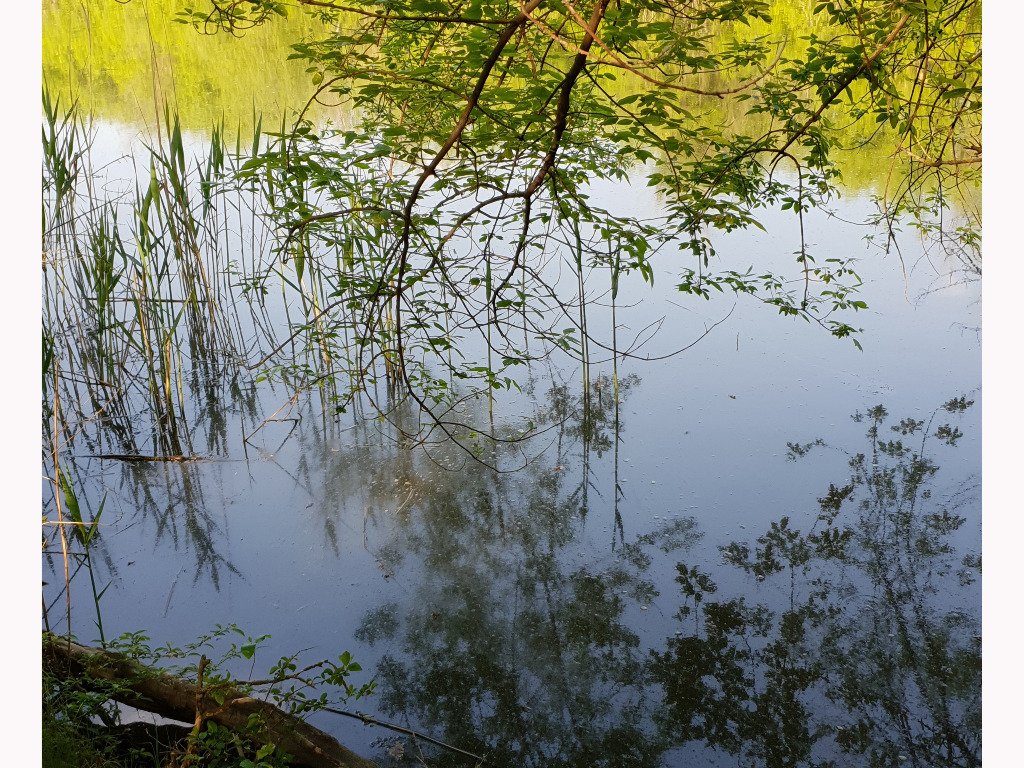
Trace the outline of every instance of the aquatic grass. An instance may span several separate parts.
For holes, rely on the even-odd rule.
[[[145,174],[136,173],[134,189],[100,198],[95,190],[108,188],[103,176],[90,165],[91,128],[79,114],[76,103],[64,108],[43,92],[44,257],[43,348],[46,369],[57,359],[62,360],[60,382],[79,415],[103,412],[105,417],[140,412],[137,394],[145,394],[154,425],[153,451],[180,453],[189,448],[185,371],[200,368],[203,380],[229,374],[245,358],[235,339],[242,326],[231,305],[237,298],[230,271],[231,216],[222,201],[230,191],[223,179],[232,172],[222,132],[217,130],[205,156],[189,164],[179,120],[167,109],[156,133],[162,138],[144,149]],[[137,432],[134,417],[115,431],[127,435]],[[235,222],[245,207],[234,199]]]
[[[95,389],[109,386],[109,379],[116,374],[118,353],[113,335],[117,325],[115,314],[116,288],[123,275],[118,262],[124,250],[117,233],[116,201],[96,199],[92,182],[95,172],[91,164],[92,129],[80,115],[74,101],[65,111],[43,90],[43,308],[44,370],[48,371],[58,359],[63,359],[62,378],[72,377],[76,385],[65,388],[65,401],[79,413],[85,412],[80,385],[85,387],[92,402],[102,402],[110,398]],[[49,401],[44,383],[44,402]]]
[[[86,133],[82,130],[75,102],[67,110],[61,110],[59,96],[55,101],[45,85],[42,92],[42,102],[44,123],[42,134],[43,160],[43,188],[44,200],[42,225],[44,237],[48,230],[60,226],[73,217],[74,196],[83,161],[87,157],[89,146]]]
[[[43,553],[52,559],[51,536],[45,532],[48,527],[59,536],[64,586],[62,592],[65,597],[68,632],[71,628],[71,582],[83,566],[89,574],[96,626],[99,632],[101,644],[106,645],[100,602],[111,582],[101,589],[97,587],[96,577],[97,565],[93,558],[94,547],[98,541],[98,528],[106,502],[105,494],[96,511],[87,517],[68,468],[61,457],[74,437],[74,431],[68,433],[60,399],[59,363],[52,359],[50,373],[55,381],[51,390],[53,399],[49,410],[52,420],[52,429],[48,431],[50,449],[44,453],[44,465],[52,466],[52,477],[43,476],[50,481],[56,520],[50,520],[44,515],[42,519],[44,534],[42,543]],[[49,616],[44,594],[42,605],[45,625],[50,630]],[[71,560],[77,561],[77,567],[71,571]]]
[[[320,396],[324,420],[342,413],[383,415],[395,428],[425,440],[434,428],[425,407],[451,408],[458,387],[473,386],[488,396],[492,421],[494,389],[519,386],[502,371],[525,360],[497,324],[526,312],[527,290],[510,289],[504,253],[464,260],[460,244],[449,255],[423,239],[426,257],[445,264],[442,273],[457,273],[461,285],[417,267],[415,278],[406,275],[403,295],[392,256],[397,242],[392,220],[400,199],[364,200],[376,159],[371,151],[364,163],[348,163],[352,151],[312,136],[309,124],[267,133],[257,116],[251,137],[238,133],[229,147],[221,121],[195,154],[174,112],[166,106],[146,144],[119,165],[126,176],[111,182],[115,172],[91,167],[90,127],[72,102],[67,108],[47,101],[44,107],[44,175],[52,179],[45,191],[44,354],[60,362],[62,395],[83,425],[98,417],[106,429],[94,431],[94,443],[114,442],[99,452],[191,456],[198,450],[192,434],[205,424],[196,404],[221,397],[241,375],[282,381],[291,394],[309,388]],[[401,425],[398,410],[411,391],[427,421]],[[483,362],[477,363],[463,341],[479,333]],[[577,350],[577,339],[562,336],[550,348]],[[351,212],[342,218],[323,211],[341,204]],[[414,225],[421,231],[444,224],[425,218]],[[584,272],[591,244],[576,254]],[[207,447],[224,446],[207,428]],[[345,168],[327,183],[322,175],[332,168]],[[590,360],[585,358],[584,390],[588,390]],[[455,420],[440,431],[464,430]],[[530,324],[524,320],[525,346],[529,346]],[[585,309],[577,322],[586,329]]]
[[[106,648],[106,639],[104,634],[100,601],[113,582],[108,582],[102,590],[97,590],[96,577],[96,570],[93,563],[91,546],[97,534],[100,521],[106,502],[106,494],[101,502],[98,509],[89,522],[82,517],[81,507],[73,484],[69,481],[67,473],[58,466],[56,471],[58,483],[72,526],[71,530],[81,548],[83,561],[90,578],[93,602],[96,614],[95,623],[99,632],[101,645]],[[69,583],[66,588],[71,589]]]
[[[149,142],[119,165],[122,177],[92,165],[92,126],[73,103],[61,105],[44,92],[44,265],[42,350],[45,439],[52,440],[50,400],[57,385],[68,408],[71,435],[84,434],[92,453],[180,456],[195,454],[194,427],[203,426],[208,450],[226,451],[226,435],[212,433],[212,410],[201,404],[228,401],[230,392],[251,390],[256,376],[271,370],[289,389],[288,398],[305,388],[315,388],[322,399],[324,418],[353,404],[358,387],[337,385],[347,377],[361,386],[376,376],[354,364],[360,353],[356,308],[367,278],[352,280],[367,246],[355,238],[315,255],[307,254],[308,237],[289,238],[290,255],[261,216],[267,200],[304,183],[273,162],[256,162],[259,174],[245,174],[258,155],[281,158],[291,137],[264,133],[259,117],[250,138],[239,132],[229,148],[221,122],[201,152],[192,157],[177,116],[166,107]],[[281,345],[267,290],[271,281],[280,284],[278,307],[284,312],[291,337]],[[359,221],[362,232],[374,225]]]

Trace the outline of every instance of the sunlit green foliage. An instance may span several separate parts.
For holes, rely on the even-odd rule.
[[[387,392],[373,403],[382,413],[407,396],[416,401],[429,428],[455,434],[444,419],[458,385],[491,391],[517,386],[513,369],[555,349],[577,354],[587,368],[598,336],[586,322],[597,273],[615,298],[622,278],[655,281],[655,256],[681,292],[706,299],[723,292],[746,294],[857,344],[853,313],[868,306],[856,293],[860,281],[849,262],[814,250],[803,237],[805,215],[839,195],[843,154],[883,130],[890,182],[880,190],[880,223],[892,234],[905,214],[976,267],[980,220],[948,222],[949,201],[980,178],[980,4],[975,0],[917,3],[883,0],[861,3],[771,4],[754,0],[593,1],[589,3],[403,0],[390,3],[206,0],[182,6],[176,17],[182,30],[250,36],[308,16],[292,39],[292,55],[306,66],[311,96],[297,118],[242,160],[237,178],[256,195],[263,216],[277,228],[279,261],[294,268],[294,286],[308,293],[307,315],[294,332],[315,340],[321,362],[300,372],[311,380],[340,382],[334,401],[339,412],[383,383]],[[792,271],[768,272],[754,259],[726,264],[715,251],[719,233],[760,226],[759,215],[769,205],[793,212],[800,224]],[[597,182],[636,183],[644,178],[659,191],[661,209],[643,217],[596,205],[589,193]],[[315,104],[343,105],[356,122],[347,130],[311,117]],[[572,282],[552,277],[561,258],[571,268]],[[258,274],[245,283],[252,292],[267,290]],[[274,374],[284,370],[269,357],[261,362]]]
[[[313,20],[296,17],[292,21],[251,31],[237,40],[222,36],[198,36],[195,31],[174,23],[174,14],[184,6],[182,0],[150,0],[145,3],[110,0],[49,0],[43,3],[42,69],[44,81],[64,103],[77,97],[87,112],[102,120],[154,126],[167,102],[175,108],[186,130],[208,132],[212,125],[224,119],[231,132],[240,125],[249,130],[254,113],[276,118],[304,101],[308,80],[301,66],[287,59],[291,42],[321,27]]]

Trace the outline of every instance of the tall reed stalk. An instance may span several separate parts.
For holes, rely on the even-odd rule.
[[[236,223],[245,207],[228,183],[237,169],[237,159],[227,153],[222,127],[216,125],[204,156],[189,161],[179,119],[166,107],[156,131],[157,139],[141,152],[144,172],[133,171],[134,187],[118,192],[97,192],[125,184],[92,167],[92,128],[73,103],[65,108],[43,90],[43,363],[60,359],[65,400],[84,418],[102,413],[106,420],[121,420],[113,433],[121,438],[123,452],[137,450],[138,415],[148,411],[152,417],[152,452],[179,455],[192,451],[186,391],[186,372],[202,371],[198,380],[212,381],[243,360],[237,330],[252,323],[240,323],[234,306],[239,296],[230,274],[232,204]],[[140,409],[137,392],[145,393],[146,404]]]

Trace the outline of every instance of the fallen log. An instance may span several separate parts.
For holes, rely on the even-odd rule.
[[[182,678],[144,665],[122,654],[81,645],[68,639],[43,633],[43,666],[59,679],[82,678],[115,682],[119,683],[112,698],[121,703],[174,720],[186,723],[200,723],[207,720],[235,731],[244,731],[251,715],[260,714],[267,728],[266,739],[293,757],[293,766],[305,768],[378,768],[376,763],[349,750],[331,736],[269,702],[258,700],[237,689],[217,688],[218,699],[223,693],[223,703],[217,703],[209,690]]]

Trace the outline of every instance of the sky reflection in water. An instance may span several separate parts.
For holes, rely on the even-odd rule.
[[[158,641],[185,643],[217,622],[273,637],[257,665],[304,647],[319,657],[349,650],[381,684],[361,708],[509,766],[670,765],[978,765],[980,750],[980,285],[960,284],[920,297],[949,280],[925,261],[911,262],[906,287],[900,263],[864,246],[859,229],[818,215],[807,236],[821,254],[863,252],[864,297],[872,308],[852,318],[865,328],[863,352],[748,300],[694,349],[663,362],[620,364],[617,425],[610,362],[594,368],[588,404],[576,368],[535,367],[522,380],[523,394],[496,401],[494,419],[513,431],[527,419],[550,429],[527,445],[528,465],[518,473],[496,474],[448,444],[410,451],[370,422],[324,419],[318,398],[309,395],[242,444],[292,393],[286,386],[237,381],[221,389],[196,376],[194,442],[214,459],[193,464],[136,464],[90,459],[84,445],[70,471],[93,509],[107,492],[110,525],[101,535],[108,634],[145,628]],[[731,309],[731,297],[707,303],[674,295],[667,255],[654,290],[623,299],[618,319],[635,331],[668,314],[650,354],[686,345]],[[792,257],[794,219],[781,213],[768,216],[769,235],[742,232],[723,239],[719,252],[749,253],[758,266]],[[315,721],[349,746],[390,765],[393,734],[319,716]],[[643,211],[657,204],[648,190],[631,187],[627,203]],[[499,466],[518,466],[524,454],[511,449],[484,455]],[[73,594],[81,639],[91,604],[81,590]],[[853,198],[839,210],[847,220],[862,219],[868,204]],[[487,422],[487,402],[476,400],[466,415]],[[465,765],[463,757],[438,752],[438,765]],[[611,328],[596,307],[589,326]]]

